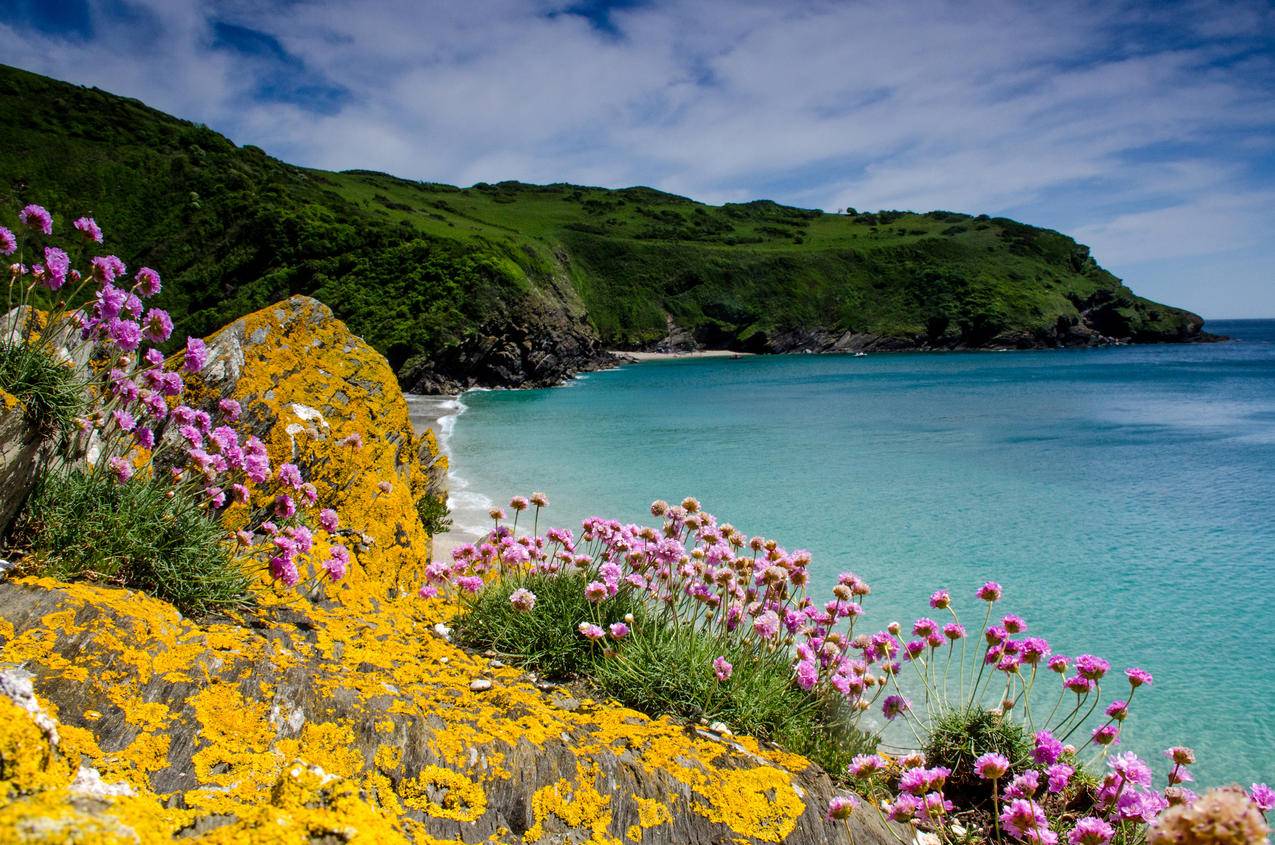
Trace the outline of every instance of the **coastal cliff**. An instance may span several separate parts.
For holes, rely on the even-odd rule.
[[[159,599],[116,586],[28,577],[0,583],[0,840],[7,842],[156,842],[178,837],[194,842],[567,843],[849,842],[850,831],[822,815],[834,790],[826,775],[804,759],[754,741],[659,719],[604,701],[593,701],[457,647],[446,636],[452,607],[416,596],[431,549],[414,501],[432,490],[446,465],[432,436],[415,435],[388,362],[314,299],[295,297],[245,316],[208,338],[208,365],[187,383],[192,405],[232,398],[243,404],[243,423],[266,443],[273,460],[299,463],[340,517],[352,560],[347,577],[313,601],[260,581],[251,609],[190,619]],[[850,822],[857,843],[885,841],[880,822],[856,818]]]

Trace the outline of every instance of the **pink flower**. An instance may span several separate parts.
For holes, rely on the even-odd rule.
[[[133,475],[133,469],[132,464],[123,458],[119,457],[112,457],[108,462],[110,468],[117,482],[122,484],[128,481]]]
[[[966,630],[964,626],[958,623],[947,623],[943,628],[943,633],[946,638],[952,641],[963,639],[966,635]]]
[[[1265,814],[1271,811],[1275,806],[1275,789],[1273,789],[1265,783],[1252,783],[1249,794],[1251,799],[1261,812]]]
[[[0,226],[0,255],[7,256],[11,255],[17,250],[17,241],[12,231],[6,227]]]
[[[994,602],[1000,599],[1003,593],[1001,585],[993,581],[986,582],[977,590],[976,595],[979,599],[990,602]]]
[[[155,436],[153,431],[149,428],[137,428],[134,433],[136,441],[142,448],[149,450],[154,448],[155,442]]]
[[[1105,715],[1122,722],[1128,715],[1128,702],[1124,700],[1113,700],[1105,709]]]
[[[1151,685],[1153,680],[1152,676],[1149,672],[1135,667],[1126,669],[1125,673],[1132,687],[1136,688],[1142,685]]]
[[[883,703],[883,713],[887,719],[892,720],[910,709],[912,703],[907,699],[897,694],[893,694],[886,697]]]
[[[274,501],[273,507],[275,516],[282,518],[291,518],[296,512],[296,505],[292,498],[286,494],[279,494]]]
[[[329,557],[325,562],[325,569],[333,581],[341,580],[346,574],[349,562],[349,553],[345,546],[338,544],[333,544],[329,550]]]
[[[1023,632],[1027,630],[1027,624],[1021,617],[1014,614],[1006,614],[1002,620],[1002,625],[1009,634],[1015,634]]]
[[[809,691],[816,685],[818,678],[818,667],[814,660],[807,659],[799,662],[796,668],[795,676],[798,685],[802,690]]]
[[[161,291],[162,287],[160,276],[154,269],[147,267],[142,267],[137,272],[135,276],[135,286],[142,296],[148,298],[156,295]]]
[[[131,352],[137,349],[142,339],[142,329],[137,323],[130,320],[123,320],[115,319],[110,322],[108,331],[111,338],[122,350]]]
[[[888,809],[887,816],[892,821],[905,823],[913,818],[922,806],[921,800],[910,794],[905,793],[898,796]]]
[[[277,556],[271,558],[269,565],[272,575],[287,587],[294,587],[300,580],[299,573],[292,559],[286,556]]]
[[[108,286],[118,277],[126,274],[126,266],[116,255],[94,257],[90,262],[92,276],[98,281]]]
[[[776,636],[780,627],[780,621],[776,612],[772,610],[768,610],[757,617],[753,623],[753,627],[756,634],[764,640],[770,639]]]
[[[218,407],[221,412],[229,422],[234,422],[239,419],[241,412],[241,406],[239,402],[233,399],[221,399],[218,403]]]
[[[314,484],[307,482],[301,485],[300,490],[301,497],[307,506],[314,505],[318,499],[318,494],[317,489]]]
[[[584,592],[586,598],[591,604],[596,604],[606,599],[608,592],[607,586],[603,582],[597,581],[593,581],[586,585]]]
[[[20,211],[18,217],[19,221],[30,228],[47,236],[51,234],[52,226],[52,218],[48,211],[41,206],[34,204],[29,204]]]
[[[720,683],[730,679],[733,673],[733,665],[723,656],[718,656],[712,662],[715,677]]]
[[[580,634],[590,640],[595,642],[604,638],[607,633],[600,627],[592,623],[581,622],[578,626],[578,630]]]
[[[623,622],[613,622],[608,627],[609,633],[614,640],[621,640],[628,636],[630,632],[629,626]]]
[[[422,599],[429,600],[435,598],[439,595],[439,591],[437,587],[428,584],[423,586],[419,589],[418,594]]]
[[[1088,694],[1093,688],[1093,682],[1088,679],[1078,675],[1065,679],[1064,686],[1068,689],[1076,693],[1078,696]]]
[[[1008,771],[1010,763],[1006,757],[997,753],[987,753],[982,755],[975,761],[974,770],[977,776],[982,779],[997,780]]]
[[[934,592],[931,596],[929,601],[932,608],[937,609],[947,609],[950,605],[951,599],[950,592],[945,589],[941,589]]]
[[[302,485],[302,479],[300,471],[298,467],[291,463],[283,463],[278,469],[276,477],[280,483],[297,490]]]
[[[1119,730],[1116,725],[1111,724],[1098,727],[1092,731],[1092,740],[1099,745],[1108,745],[1119,744],[1119,740],[1118,736]]]
[[[56,247],[45,247],[43,251],[45,263],[45,276],[43,283],[49,290],[58,290],[65,284],[70,267],[69,257],[64,251]]]
[[[112,416],[115,423],[123,432],[132,432],[136,427],[136,421],[132,414],[125,410],[117,410],[112,412]]]
[[[87,241],[101,243],[103,239],[103,232],[93,218],[87,217],[79,217],[73,223],[73,227],[83,235]]]
[[[534,607],[538,597],[532,592],[524,588],[519,588],[510,594],[509,600],[514,609],[520,612],[530,612]]]
[[[1007,798],[1030,798],[1036,794],[1039,789],[1039,781],[1040,771],[1029,769],[1014,777],[1005,792]]]
[[[1047,730],[1037,731],[1034,737],[1034,744],[1033,757],[1036,762],[1042,764],[1053,764],[1058,760],[1064,749],[1063,744]]]
[[[201,339],[188,337],[183,365],[186,371],[190,373],[199,373],[207,363],[208,353],[206,345]]]
[[[463,576],[455,579],[456,584],[464,591],[470,593],[476,593],[482,589],[484,582],[480,576]]]
[[[337,530],[339,522],[339,517],[335,510],[331,509],[325,509],[320,512],[318,520],[321,528],[329,533],[333,533]]]
[[[1101,819],[1093,817],[1084,817],[1077,820],[1073,828],[1068,835],[1069,845],[1107,845],[1114,835],[1114,830],[1111,825]]]
[[[232,496],[234,501],[240,504],[247,504],[250,499],[250,494],[248,488],[242,484],[236,483],[232,485]]]
[[[152,308],[147,313],[143,322],[142,335],[150,343],[163,343],[172,335],[173,325],[170,315],[162,309]]]
[[[831,821],[847,820],[858,806],[858,800],[852,796],[835,796],[829,802],[826,815],[827,819]]]
[[[1055,794],[1060,793],[1066,788],[1071,778],[1075,771],[1073,767],[1062,763],[1055,763],[1049,767],[1047,771],[1048,783],[1048,791]]]
[[[1089,680],[1096,681],[1100,680],[1110,668],[1109,662],[1102,658],[1087,654],[1076,656],[1075,663],[1078,674]]]
[[[517,512],[525,511],[529,506],[529,502],[527,498],[522,496],[514,496],[510,502],[510,508]]]
[[[864,777],[869,776],[885,768],[885,760],[877,754],[861,754],[854,757],[848,767],[848,773],[855,777]]]
[[[1029,831],[1039,831],[1048,830],[1048,823],[1044,813],[1040,806],[1033,801],[1024,799],[1015,799],[1005,808],[1000,817],[1003,828],[1016,838],[1025,840]]]
[[[1047,666],[1050,670],[1060,674],[1065,673],[1070,662],[1069,658],[1063,655],[1055,655],[1049,658]]]

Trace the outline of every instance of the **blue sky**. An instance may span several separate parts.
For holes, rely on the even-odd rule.
[[[1214,317],[1275,317],[1275,5],[1266,0],[1131,3],[910,0],[906,2],[817,2],[453,0],[9,0],[0,3],[0,52],[6,63],[134,97],[296,163],[325,168],[371,168],[410,178],[461,184],[508,179],[621,186],[645,184],[712,202],[767,198],[808,207],[942,209],[1006,215],[1073,234],[1140,293]]]

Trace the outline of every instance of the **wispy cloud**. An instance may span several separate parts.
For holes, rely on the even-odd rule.
[[[1209,284],[1162,272],[1162,259],[1178,256],[1236,266],[1232,254],[1245,249],[1246,277],[1234,280],[1255,313],[1275,314],[1275,247],[1253,259],[1275,207],[1275,13],[1265,1],[1103,2],[815,2],[803,4],[717,0],[614,2],[357,0],[199,3],[194,0],[80,0],[53,17],[31,4],[0,27],[0,50],[16,65],[136,97],[298,163],[333,168],[367,167],[434,181],[573,181],[614,186],[648,184],[715,202],[763,196],[818,207],[950,209],[1011,215],[1070,231],[1092,242],[1097,256],[1145,293],[1210,313],[1212,303],[1237,301]]]

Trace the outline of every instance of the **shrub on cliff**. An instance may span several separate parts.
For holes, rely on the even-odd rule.
[[[243,437],[236,427],[242,408],[227,398],[208,411],[184,404],[184,376],[202,372],[210,352],[201,340],[188,337],[184,350],[170,361],[157,347],[169,341],[174,325],[165,310],[144,304],[163,287],[158,272],[143,266],[131,278],[118,256],[93,254],[104,235],[94,220],[83,216],[74,222],[80,271],[70,253],[52,243],[53,218],[43,207],[31,204],[16,215],[22,238],[0,225],[0,254],[16,256],[8,277],[7,301],[19,307],[5,319],[4,354],[30,402],[69,432],[56,475],[46,479],[25,519],[32,560],[59,577],[95,576],[151,591],[187,609],[202,610],[246,602],[253,568],[261,569],[288,590],[307,580],[305,590],[344,576],[349,554],[337,541],[336,512],[320,509],[317,492],[292,462],[272,467],[265,445],[254,436]]]
[[[27,410],[28,419],[39,429],[67,434],[72,430],[75,418],[83,411],[85,384],[72,367],[53,358],[46,350],[7,339],[0,340],[0,388],[22,400]]]

